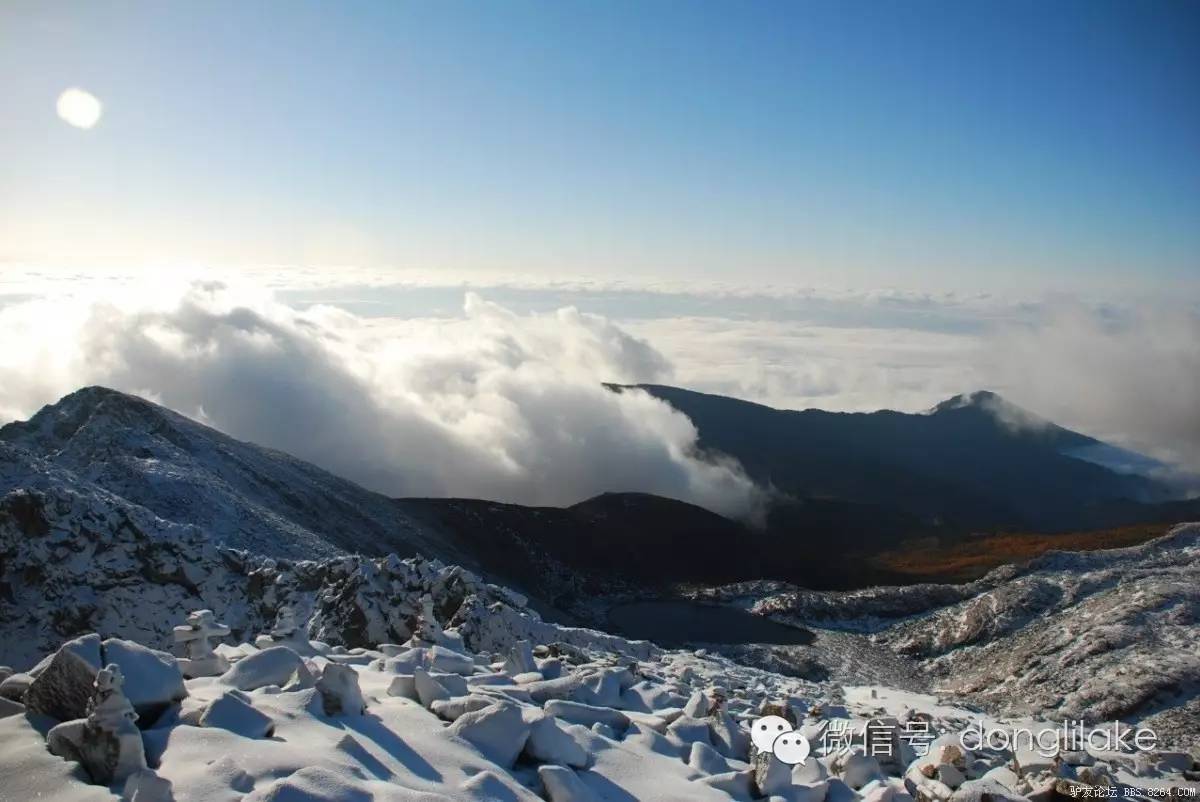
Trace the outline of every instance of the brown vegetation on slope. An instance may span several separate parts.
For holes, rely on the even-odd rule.
[[[896,549],[875,554],[870,559],[871,567],[887,574],[896,582],[963,582],[978,578],[996,566],[1025,561],[1051,550],[1094,550],[1120,548],[1139,544],[1165,534],[1171,526],[1167,524],[1155,523],[1092,531],[1054,534],[1016,533],[981,534],[953,543],[940,543],[935,537],[908,541]]]

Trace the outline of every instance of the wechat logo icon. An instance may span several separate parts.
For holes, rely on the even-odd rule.
[[[766,716],[753,721],[751,725],[751,739],[755,747],[761,752],[770,752],[780,761],[789,765],[803,764],[810,753],[810,745],[807,739],[797,731],[795,731],[787,720],[779,716]]]

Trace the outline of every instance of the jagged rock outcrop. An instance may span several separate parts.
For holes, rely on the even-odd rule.
[[[463,568],[420,558],[343,556],[317,561],[291,561],[261,557],[214,545],[199,528],[173,523],[0,442],[0,459],[18,460],[29,469],[27,486],[0,494],[0,585],[10,602],[0,607],[0,662],[23,670],[56,648],[63,638],[94,631],[129,639],[158,648],[170,648],[177,636],[173,624],[197,610],[210,610],[238,640],[275,628],[273,639],[283,639],[277,626],[281,610],[307,623],[300,637],[350,648],[404,642],[414,634],[423,615],[432,614],[437,627],[454,626],[479,649],[505,651],[515,639],[590,642],[595,639],[645,655],[654,647],[591,631],[558,629],[540,621],[518,594],[490,584]],[[79,711],[87,694],[79,691],[59,714]],[[423,610],[424,597],[429,597],[432,610]]]

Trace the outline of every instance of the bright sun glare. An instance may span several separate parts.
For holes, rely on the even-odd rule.
[[[102,105],[98,98],[83,89],[75,88],[69,88],[59,96],[56,106],[57,112],[61,119],[73,126],[84,129],[91,129],[99,120],[102,113]]]

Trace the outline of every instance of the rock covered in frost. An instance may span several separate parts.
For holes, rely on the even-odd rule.
[[[365,709],[357,672],[349,666],[336,663],[327,663],[315,685],[321,696],[324,713],[330,716],[344,715],[355,716],[362,715]]]
[[[426,664],[431,671],[454,674],[472,674],[476,668],[474,660],[466,655],[440,645],[435,645],[428,649],[425,656]]]
[[[311,673],[301,657],[293,650],[285,646],[273,646],[246,657],[239,661],[220,677],[221,682],[243,691],[249,691],[271,685],[279,686],[284,689],[297,689],[313,687],[314,681]]]
[[[732,771],[716,775],[706,776],[698,778],[698,782],[726,793],[735,799],[742,800],[752,797],[754,790],[754,774],[750,769],[741,771]],[[811,802],[823,802],[819,798]]]
[[[697,741],[691,745],[688,761],[690,767],[705,774],[716,775],[725,773],[731,770],[729,765],[722,755],[718,752],[708,743]]]
[[[395,676],[390,682],[386,692],[389,696],[405,698],[416,701],[420,701],[416,689],[415,676],[410,674],[401,674]]]
[[[24,694],[23,702],[30,711],[48,716],[61,722],[84,718],[87,714],[89,702],[94,692],[97,673],[101,668],[101,640],[97,634],[89,634],[64,643],[52,657],[35,668],[38,673]]]
[[[268,634],[259,635],[254,644],[260,649],[268,649],[274,646],[284,646],[304,657],[313,657],[321,652],[313,642],[309,640],[307,633],[307,626],[302,626],[299,622],[294,608],[289,605],[283,605],[278,611],[275,622]]]
[[[124,678],[124,693],[137,712],[140,720],[151,723],[172,704],[186,698],[187,692],[182,674],[175,658],[166,653],[153,650],[132,641],[110,638],[102,642],[103,661],[107,664],[114,664],[119,667]]]
[[[17,702],[23,702],[24,696],[34,679],[31,675],[19,672],[11,675],[0,682],[0,698]]]
[[[555,765],[545,765],[538,768],[538,776],[545,790],[546,796],[550,802],[599,802],[599,798],[587,788],[571,768]]]
[[[835,760],[832,768],[851,789],[858,790],[873,780],[882,776],[880,765],[876,757],[855,751],[845,755],[840,755]]]
[[[122,690],[123,679],[120,668],[114,663],[97,672],[94,681],[94,692],[87,704],[88,714],[86,719],[77,719],[57,725],[47,733],[47,745],[52,753],[81,763],[93,781],[101,786],[123,783],[129,776],[147,768],[141,734],[135,724],[137,714]]]
[[[124,785],[121,798],[122,802],[175,802],[171,782],[150,770],[142,770],[130,775]]]
[[[631,722],[628,716],[621,711],[607,707],[603,707],[565,700],[556,699],[547,702],[544,706],[545,713],[570,722],[590,726],[597,724],[602,724],[616,731],[623,731],[629,727]]]
[[[414,672],[414,684],[417,697],[421,704],[427,708],[431,707],[434,702],[451,699],[451,694],[442,684],[423,669],[418,668]]]
[[[503,670],[511,676],[537,672],[538,668],[533,655],[530,641],[521,639],[515,642],[510,649],[504,663]]]
[[[518,706],[511,703],[497,702],[486,708],[463,714],[447,729],[450,734],[464,739],[472,744],[491,761],[503,767],[511,767],[525,746],[531,727],[525,721]]]
[[[483,709],[495,703],[496,699],[492,697],[472,694],[467,696],[459,696],[444,700],[436,700],[429,707],[430,711],[445,721],[455,721],[465,713]]]
[[[589,757],[587,752],[571,734],[558,725],[554,717],[534,708],[521,712],[530,727],[529,736],[525,746],[525,754],[535,762],[549,763],[578,768],[585,768],[589,763]]]
[[[203,727],[218,727],[248,738],[256,738],[269,737],[274,733],[275,726],[271,717],[254,708],[249,698],[240,691],[233,690],[224,693],[206,707],[199,719],[199,725]]]
[[[21,703],[0,696],[0,719],[16,715],[24,715],[26,711],[25,706]]]

